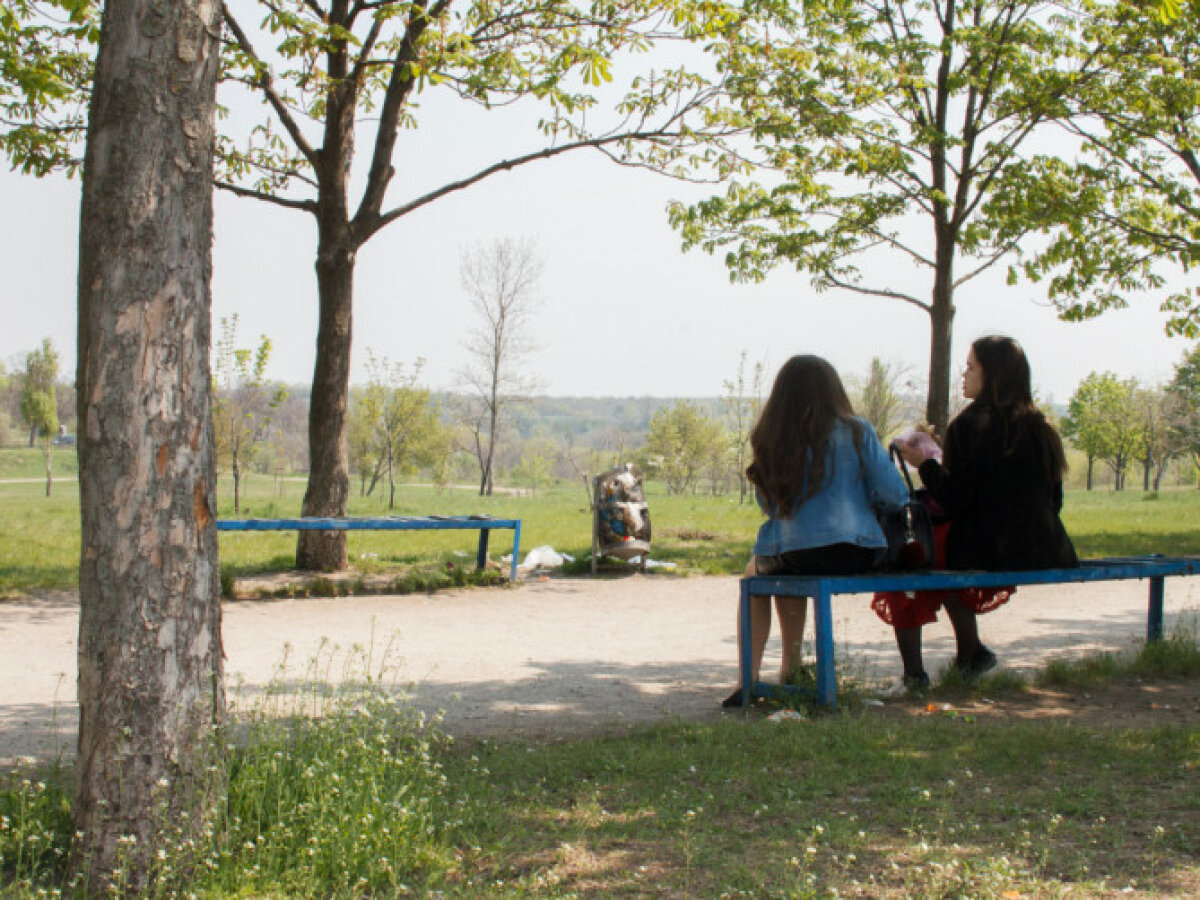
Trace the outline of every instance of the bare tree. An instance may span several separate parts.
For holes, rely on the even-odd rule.
[[[531,332],[533,316],[542,302],[537,292],[542,266],[531,240],[505,238],[464,251],[460,269],[461,282],[477,320],[463,343],[471,359],[460,374],[460,381],[468,390],[468,403],[460,418],[471,430],[475,452],[480,468],[480,496],[493,494],[494,460],[506,410],[513,402],[537,389],[537,383],[521,371],[520,365],[536,347]]]
[[[188,843],[202,834],[224,790],[224,767],[210,765],[211,736],[224,710],[213,436],[210,413],[211,265],[215,90],[221,5],[203,0],[108,0],[104,7],[84,163],[79,247],[77,396],[79,420],[81,538],[78,694],[80,709],[73,860],[85,873],[89,891],[99,894],[120,875],[121,894],[148,896],[152,856],[164,827]]]
[[[726,426],[730,434],[732,462],[739,487],[739,503],[745,503],[748,492],[748,483],[745,471],[749,460],[749,435],[761,408],[764,379],[764,365],[761,361],[755,363],[748,379],[746,370],[747,352],[743,350],[740,354],[735,379],[722,382],[726,392],[722,402],[726,418]]]

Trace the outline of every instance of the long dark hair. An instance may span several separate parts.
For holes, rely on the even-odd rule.
[[[1052,477],[1060,477],[1067,467],[1061,439],[1034,402],[1031,384],[1031,370],[1023,348],[1014,338],[1000,335],[992,335],[979,338],[972,343],[971,349],[982,371],[982,387],[976,403],[1000,415],[1011,438],[1017,436],[1011,431],[1026,432],[1043,446]]]
[[[777,375],[770,394],[750,435],[753,461],[746,474],[768,503],[774,503],[779,516],[785,517],[820,489],[826,480],[825,464],[828,440],[835,423],[840,420],[851,424],[856,447],[861,445],[861,436],[851,404],[836,370],[823,358],[813,355],[797,355],[786,361]]]

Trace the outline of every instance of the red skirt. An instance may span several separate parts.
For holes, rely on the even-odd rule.
[[[960,603],[980,614],[991,611],[1006,603],[1016,591],[1015,587],[969,588],[955,590],[923,591],[902,592],[898,591],[880,592],[874,595],[871,605],[876,614],[886,623],[901,629],[919,627],[937,621],[936,613],[946,599],[957,595]],[[948,521],[934,526],[935,549],[935,568],[944,569],[946,565],[946,539],[951,525]]]

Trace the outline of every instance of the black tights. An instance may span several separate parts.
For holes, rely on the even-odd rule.
[[[951,622],[957,645],[958,660],[970,660],[982,647],[978,633],[977,616],[974,610],[964,605],[954,596],[946,600],[943,606]],[[922,627],[918,626],[910,628],[895,628],[895,634],[906,677],[914,677],[925,675],[922,654]]]

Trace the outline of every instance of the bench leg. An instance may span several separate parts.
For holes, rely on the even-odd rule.
[[[836,679],[831,607],[831,594],[825,586],[821,583],[813,597],[815,644],[817,660],[817,702],[831,707],[836,706]]]
[[[521,521],[516,520],[514,527],[512,554],[512,559],[510,569],[510,583],[515,584],[517,580],[517,572],[521,531]]]
[[[490,531],[486,528],[480,528],[477,556],[477,571],[483,571],[486,565],[488,552],[489,538]]]
[[[1147,626],[1147,643],[1153,643],[1161,640],[1163,635],[1164,589],[1164,579],[1161,575],[1149,579],[1148,615]]]
[[[742,688],[742,704],[744,708],[749,706],[752,699],[754,687],[752,675],[752,644],[750,590],[747,581],[743,579],[740,584],[739,611],[739,658],[740,676]]]

